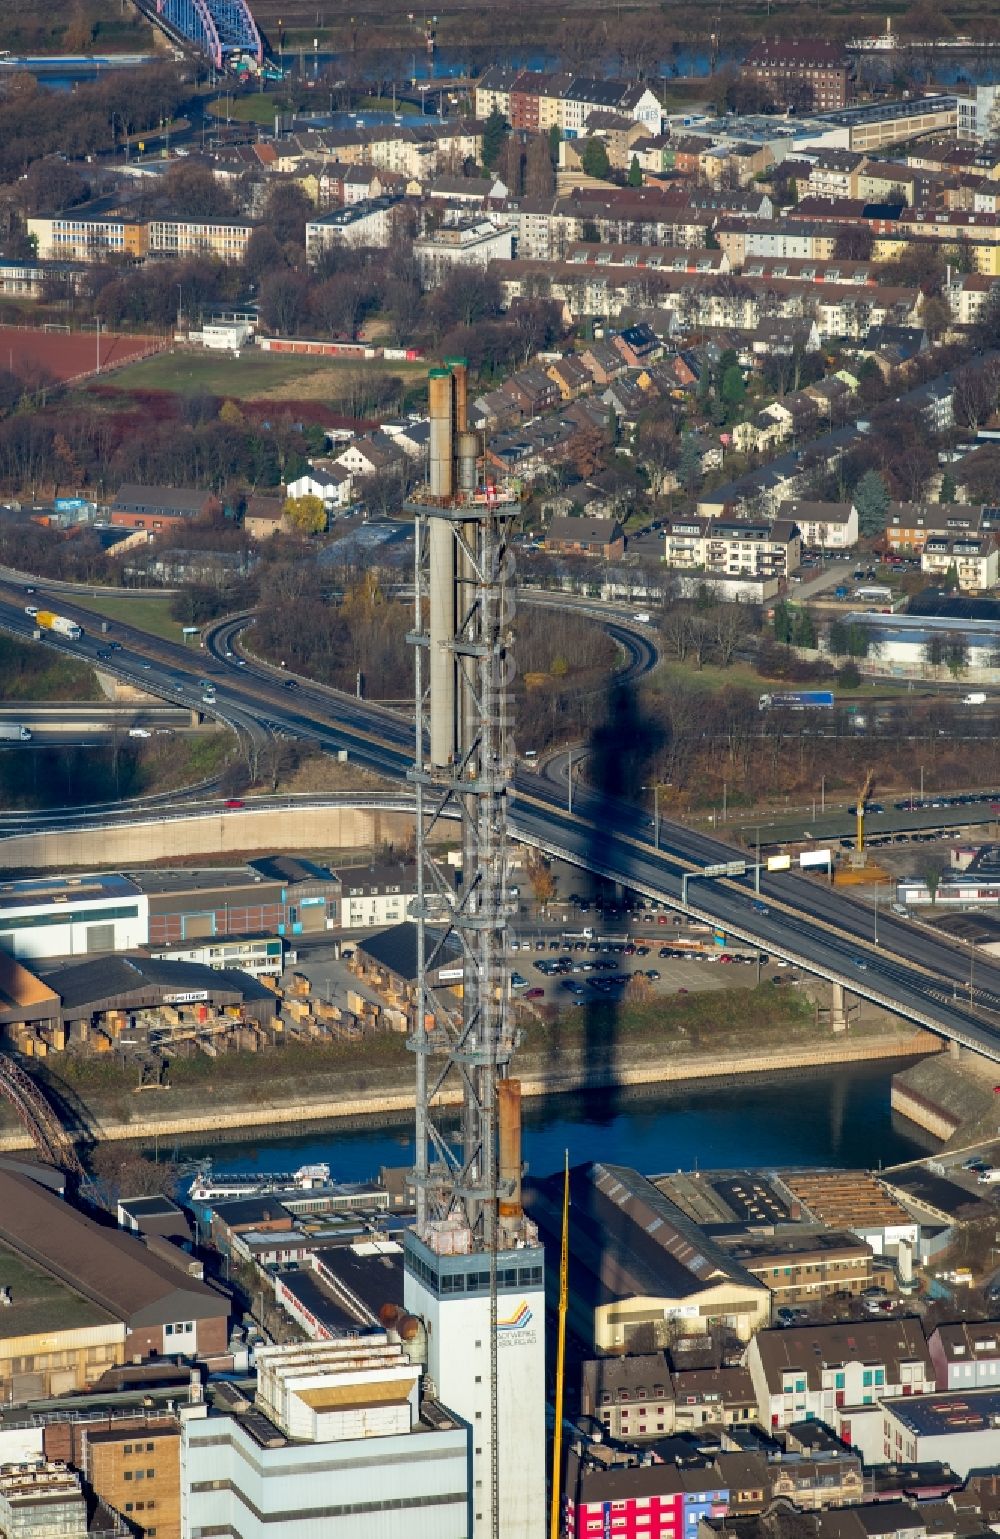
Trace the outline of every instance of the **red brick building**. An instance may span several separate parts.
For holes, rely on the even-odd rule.
[[[836,110],[847,105],[850,91],[850,62],[837,44],[818,40],[774,40],[758,43],[742,63],[740,71],[741,79],[754,81],[764,87],[779,105],[822,111]]]

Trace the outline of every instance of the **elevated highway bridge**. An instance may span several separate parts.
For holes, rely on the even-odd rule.
[[[759,894],[751,876],[705,873],[705,868],[744,859],[746,852],[662,818],[658,849],[646,811],[607,795],[578,788],[570,815],[559,791],[536,774],[520,773],[513,789],[510,824],[517,839],[716,925],[728,935],[753,944],[867,1000],[1000,1064],[1000,964],[977,955],[975,987],[969,986],[969,953],[925,926],[887,914],[879,915],[876,936],[872,911],[840,891],[793,873],[762,874]],[[302,679],[293,690],[289,677],[239,654],[243,617],[216,625],[207,636],[207,651],[196,652],[132,626],[114,625],[123,647],[100,667],[182,706],[200,706],[202,673],[211,676],[217,699],[207,710],[241,733],[283,733],[331,751],[347,751],[352,761],[402,784],[413,761],[414,725],[405,715]],[[46,600],[43,580],[31,598],[79,621],[86,632],[77,643],[46,636],[44,643],[87,663],[105,643],[85,630],[94,625],[94,612],[75,608],[64,584]],[[24,638],[33,632],[25,611],[26,581],[0,578],[0,627]],[[33,814],[17,819],[19,832],[32,828]],[[63,827],[79,824],[79,814],[65,813]],[[50,828],[59,821],[50,814],[43,822]]]

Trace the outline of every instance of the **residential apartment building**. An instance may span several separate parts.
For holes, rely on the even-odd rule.
[[[756,1396],[749,1373],[742,1367],[682,1370],[671,1375],[674,1403],[674,1420],[676,1433],[695,1432],[708,1425],[730,1427],[751,1422],[756,1418]]]
[[[920,1400],[885,1398],[881,1405],[881,1457],[885,1463],[939,1462],[948,1466],[963,1479],[973,1470],[996,1468],[998,1429],[1000,1425],[1000,1392],[996,1388],[931,1394]]]
[[[764,40],[753,48],[740,67],[741,79],[754,81],[764,87],[779,105],[824,111],[846,107],[849,98],[850,63],[840,46],[820,40]]]
[[[955,578],[959,591],[972,594],[984,594],[996,588],[1000,574],[1000,556],[996,535],[992,533],[961,535],[931,533],[927,536],[921,554],[921,571],[941,579]]]
[[[817,1419],[832,1424],[835,1412],[847,1407],[873,1407],[887,1397],[930,1394],[934,1387],[934,1372],[919,1319],[904,1319],[788,1328],[758,1332],[746,1348],[745,1361],[755,1387],[759,1420],[766,1428],[783,1429],[796,1420]]]
[[[492,110],[500,111],[510,122],[513,128],[533,133],[544,133],[556,125],[569,140],[583,135],[588,118],[597,110],[628,116],[656,136],[662,131],[663,115],[659,100],[653,91],[642,82],[596,78],[562,72],[521,71],[515,74],[496,67],[486,70],[475,86],[475,106],[477,119],[485,119]]]
[[[394,925],[411,917],[409,907],[416,894],[416,880],[413,866],[393,865],[348,868],[339,873],[341,885],[341,929],[346,930],[367,929]]]
[[[566,1539],[606,1539],[610,1535],[622,1535],[624,1539],[636,1539],[643,1534],[660,1539],[695,1539],[702,1518],[723,1518],[728,1510],[729,1491],[720,1484],[720,1474],[712,1467],[682,1467],[665,1463],[600,1463],[571,1451],[567,1461],[564,1511]]]
[[[973,141],[980,143],[988,139],[995,139],[1000,118],[1000,89],[996,84],[976,86],[969,94],[962,94],[957,97],[957,135],[960,140]]]
[[[787,577],[797,570],[800,564],[801,540],[797,525],[788,519],[760,520],[719,517],[702,518],[683,515],[673,519],[666,528],[664,538],[664,562],[668,567],[682,571],[703,571],[734,576]]]
[[[800,531],[802,546],[807,549],[840,550],[852,549],[858,542],[860,532],[857,510],[852,503],[833,503],[809,501],[787,501],[779,506],[779,517],[796,522]]]
[[[1000,1387],[1000,1321],[972,1322],[959,1322],[937,1326],[928,1340],[928,1348],[935,1375],[936,1389],[944,1391]]]
[[[614,1440],[670,1435],[674,1430],[674,1394],[669,1370],[663,1352],[651,1354],[590,1359],[581,1364],[580,1403],[582,1414],[600,1422],[605,1429],[607,1437]]]
[[[807,147],[802,153],[811,163],[807,186],[808,195],[842,199],[851,199],[859,197],[857,179],[858,173],[865,164],[865,157],[860,153],[848,150],[822,147],[813,148]]]
[[[513,255],[513,223],[500,225],[489,219],[467,219],[428,232],[414,240],[413,250],[423,286],[429,289],[441,285],[457,265],[485,269],[493,261],[509,262]]]
[[[390,244],[396,211],[403,200],[397,195],[386,195],[332,210],[306,223],[306,254],[309,262],[315,262],[323,251],[333,246],[340,246],[385,248]]]

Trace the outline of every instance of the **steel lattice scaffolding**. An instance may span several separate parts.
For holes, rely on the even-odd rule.
[[[457,1217],[468,1225],[476,1245],[486,1250],[497,1243],[493,1229],[500,1187],[496,1084],[507,1074],[514,1046],[503,936],[510,913],[506,810],[514,765],[510,715],[511,529],[520,504],[511,496],[482,496],[484,500],[441,507],[417,504],[415,602],[417,720],[415,769],[418,862],[416,919],[418,930],[418,1021],[409,1043],[417,1058],[415,1177],[418,1233],[433,1221]],[[432,853],[433,838],[446,814],[452,820],[457,809],[461,829],[462,883],[454,888]],[[460,1011],[428,981],[447,953],[449,936],[458,939],[464,976]],[[449,1130],[456,1088],[462,1097],[459,1137]],[[443,599],[450,615],[441,630],[435,600]],[[450,584],[454,603],[441,590]],[[444,683],[445,701],[434,689]]]
[[[408,506],[415,516],[414,644],[415,648],[415,783],[417,836],[417,1001],[409,1044],[416,1062],[416,1221],[403,1246],[407,1304],[428,1319],[430,1373],[445,1402],[476,1429],[471,1488],[474,1539],[537,1539],[544,1500],[544,1258],[535,1227],[521,1207],[520,1086],[509,1074],[515,1043],[505,942],[510,890],[507,816],[514,765],[512,718],[513,529],[521,507],[515,490],[492,482],[482,447],[467,423],[467,369],[462,359],[430,372],[429,483]],[[457,816],[461,831],[461,878],[455,881],[435,856],[435,841]],[[461,981],[460,997],[440,984]]]

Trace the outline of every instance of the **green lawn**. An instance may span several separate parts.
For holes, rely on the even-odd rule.
[[[255,399],[268,396],[295,398],[300,384],[300,395],[323,399],[322,380],[329,380],[331,397],[336,399],[338,375],[362,369],[397,375],[414,382],[426,376],[427,362],[421,362],[293,357],[248,349],[239,358],[209,354],[180,352],[160,354],[115,371],[115,388],[127,392],[135,390],[156,390],[184,394],[210,394],[238,399]]]
[[[130,625],[169,641],[178,642],[183,640],[181,623],[171,618],[170,612],[171,597],[162,595],[123,595],[119,597],[73,597],[74,606],[92,611],[108,620]]]
[[[210,115],[224,122],[228,119],[234,122],[250,123],[273,128],[275,112],[280,110],[279,102],[288,100],[282,93],[270,91],[257,92],[243,96],[220,96],[208,104],[207,110]]]

